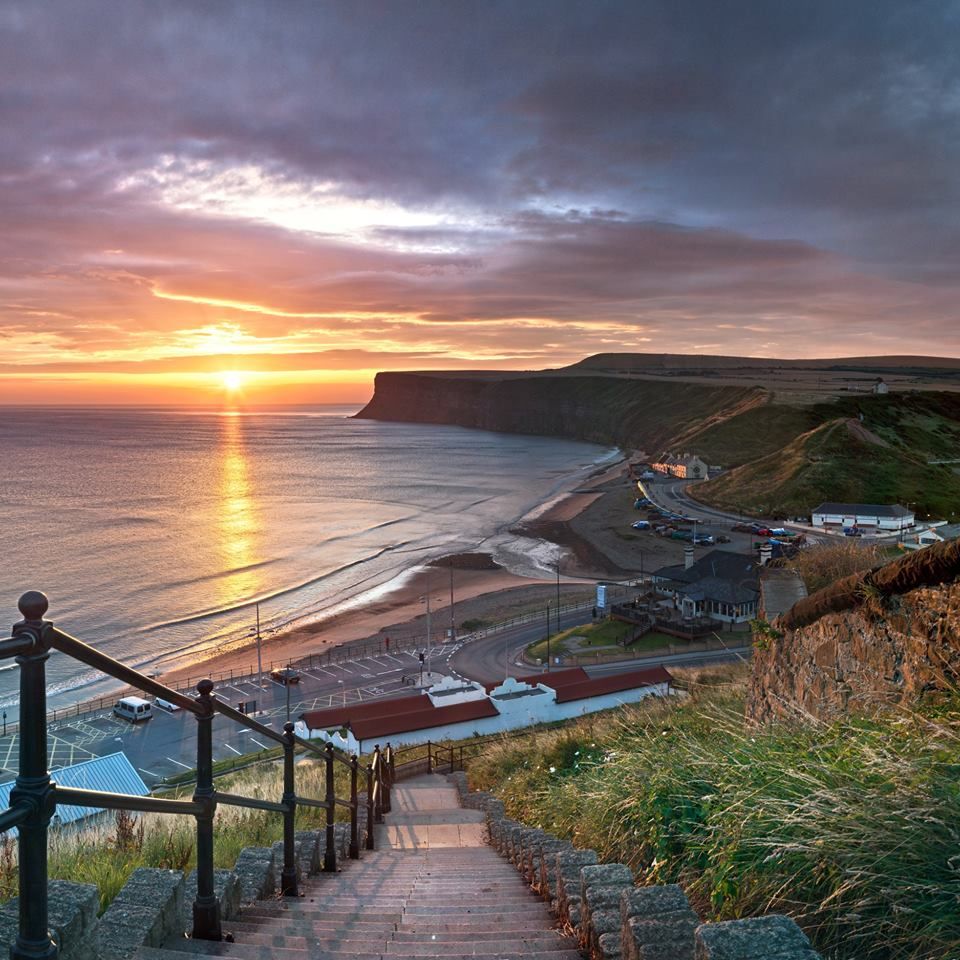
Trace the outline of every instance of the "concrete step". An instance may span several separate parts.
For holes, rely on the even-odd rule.
[[[464,940],[495,941],[506,939],[513,940],[535,940],[550,941],[562,939],[557,930],[531,930],[527,928],[483,930],[469,928],[462,930],[411,929],[402,926],[389,937],[396,942],[414,942],[426,940],[433,942],[459,942]]]

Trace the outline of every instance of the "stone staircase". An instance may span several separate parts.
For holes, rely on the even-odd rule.
[[[136,955],[143,960],[175,960],[191,955],[288,960],[336,958],[375,960],[382,958],[442,958],[578,960],[582,956],[573,939],[559,933],[549,907],[487,843],[483,813],[460,806],[456,789],[442,777],[433,774],[395,784],[388,822],[378,828],[377,851],[365,853],[360,861],[344,861],[342,874],[314,876],[303,880],[300,898],[258,900],[242,906],[239,919],[224,922],[224,930],[234,942],[174,941],[161,948],[141,947]]]

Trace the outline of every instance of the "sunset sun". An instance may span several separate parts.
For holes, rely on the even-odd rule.
[[[238,391],[243,387],[246,378],[242,371],[230,370],[232,371],[225,371],[221,373],[221,383],[224,389],[229,392],[234,392]]]

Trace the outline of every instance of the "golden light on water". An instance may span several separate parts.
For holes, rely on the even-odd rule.
[[[259,523],[255,492],[248,462],[244,434],[244,418],[240,416],[224,416],[220,418],[221,425],[219,505],[219,520],[216,534],[221,560],[221,568],[228,574],[219,580],[222,590],[217,602],[221,607],[231,605],[256,595],[262,586],[256,567],[260,559],[258,548]]]

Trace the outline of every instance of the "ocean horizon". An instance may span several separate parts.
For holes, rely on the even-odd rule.
[[[227,409],[178,407],[1,407],[0,417],[0,517],[9,560],[0,568],[0,590],[11,623],[17,618],[16,599],[26,589],[40,589],[50,597],[50,618],[66,631],[145,673],[180,667],[248,639],[258,603],[265,635],[329,616],[387,593],[421,564],[450,552],[485,549],[514,572],[530,575],[546,572],[549,556],[506,532],[515,521],[617,454],[613,449],[573,441],[437,426],[352,419],[362,404]],[[117,686],[56,652],[48,664],[49,706],[61,707]],[[18,699],[16,666],[0,667],[0,705],[14,719]]]

